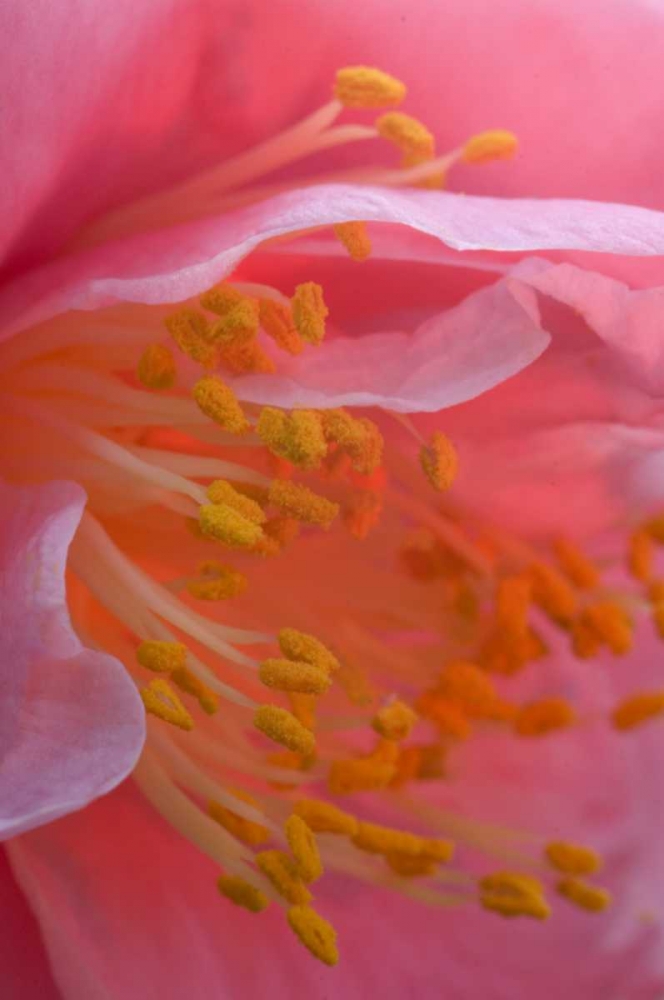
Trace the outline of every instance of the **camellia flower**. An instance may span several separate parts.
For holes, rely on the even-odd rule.
[[[664,624],[664,430],[661,411],[664,220],[656,156],[663,13],[644,3],[532,4],[287,5],[162,2],[102,7],[10,5],[3,12],[5,106],[5,284],[0,296],[3,658],[0,824],[5,847],[3,987],[9,997],[119,998],[284,995],[494,998],[538,996],[654,1000],[664,991],[661,927],[664,868],[660,843],[663,690],[658,668]]]

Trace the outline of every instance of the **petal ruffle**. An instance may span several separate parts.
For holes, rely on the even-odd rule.
[[[117,785],[133,767],[144,741],[145,717],[139,695],[119,662],[104,653],[84,649],[72,629],[66,607],[64,572],[68,547],[81,517],[86,495],[74,483],[54,482],[39,486],[19,488],[0,483],[0,559],[2,566],[0,590],[3,640],[3,694],[0,707],[0,839],[5,839],[80,808]]]

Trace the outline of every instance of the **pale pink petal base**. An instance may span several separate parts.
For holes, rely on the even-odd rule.
[[[34,487],[15,487],[0,483],[0,602],[3,640],[2,689],[0,709],[0,839],[6,839],[83,806],[116,786],[131,770],[143,745],[146,717],[138,693],[121,664],[109,655],[84,648],[73,632],[66,607],[64,573],[67,551],[85,505],[84,490],[72,483],[54,482]]]

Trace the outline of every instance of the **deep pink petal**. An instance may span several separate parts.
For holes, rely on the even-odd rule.
[[[34,487],[15,487],[0,483],[0,606],[2,610],[3,659],[0,722],[0,839],[5,839],[77,809],[113,788],[131,769],[141,749],[144,737],[144,712],[137,693],[121,664],[106,654],[85,649],[72,630],[66,606],[64,570],[67,551],[85,504],[85,493],[73,483],[56,482]]]

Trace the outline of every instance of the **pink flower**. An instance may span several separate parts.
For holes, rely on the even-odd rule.
[[[664,701],[657,672],[664,586],[658,576],[664,453],[661,314],[664,201],[658,171],[662,12],[646,2],[548,3],[286,4],[118,0],[111,9],[15,4],[3,8],[5,122],[0,359],[4,658],[0,781],[5,989],[12,998],[86,1000],[262,995],[429,997],[653,1000],[663,992],[660,726]],[[329,101],[338,68],[378,65],[397,77],[343,72]]]

